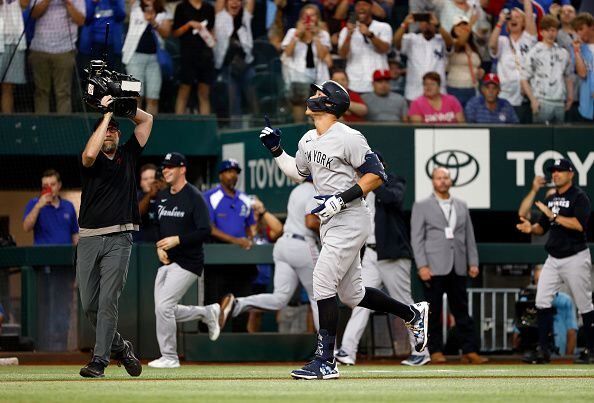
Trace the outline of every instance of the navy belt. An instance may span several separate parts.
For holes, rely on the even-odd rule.
[[[372,244],[366,244],[366,248],[367,247],[375,251],[376,249],[376,244],[374,243]]]
[[[285,234],[291,238],[297,239],[302,241],[306,241],[306,238],[304,236],[297,234],[289,233],[287,233]]]

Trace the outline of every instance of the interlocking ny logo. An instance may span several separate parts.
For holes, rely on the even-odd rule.
[[[472,182],[478,176],[480,169],[478,161],[470,154],[461,150],[443,150],[433,155],[427,162],[425,167],[427,176],[431,178],[432,171],[436,167],[442,167],[447,168],[450,172],[453,186],[458,187],[464,186]]]

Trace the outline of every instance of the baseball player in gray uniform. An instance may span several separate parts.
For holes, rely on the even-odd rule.
[[[266,126],[260,134],[261,141],[270,151],[281,170],[290,178],[302,183],[308,175],[312,175],[319,206],[311,211],[321,217],[320,233],[322,246],[313,274],[313,292],[318,308],[319,331],[315,358],[300,369],[292,371],[291,375],[297,379],[336,379],[339,375],[334,355],[334,350],[338,318],[337,294],[343,303],[352,308],[359,306],[377,311],[390,313],[402,318],[415,335],[417,352],[423,351],[427,341],[426,320],[429,308],[426,302],[409,305],[399,302],[377,289],[363,286],[361,276],[360,251],[369,234],[370,213],[364,202],[363,197],[381,185],[386,178],[383,166],[376,155],[371,150],[364,136],[359,132],[339,122],[338,118],[349,108],[350,100],[347,91],[335,81],[326,81],[322,85],[312,84],[311,89],[316,93],[306,100],[306,114],[313,119],[315,128],[305,133],[299,143],[295,157],[290,156],[281,148],[281,133],[279,129],[273,129],[266,117]]]
[[[310,211],[317,205],[314,201],[315,191],[311,178],[298,186],[290,193],[287,208],[287,218],[283,228],[283,235],[275,244],[273,254],[275,264],[274,279],[274,290],[272,294],[259,294],[235,299],[231,315],[235,317],[250,309],[256,308],[268,310],[278,310],[287,306],[297,287],[300,283],[306,288],[311,305],[315,327],[319,329],[318,322],[317,305],[313,297],[313,270],[319,254],[317,241],[319,228],[319,218]]]

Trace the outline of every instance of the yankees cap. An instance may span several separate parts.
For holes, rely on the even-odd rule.
[[[175,152],[171,152],[166,154],[161,166],[166,167],[180,167],[187,166],[186,158],[183,154]]]
[[[572,163],[567,159],[562,158],[564,159],[556,159],[553,164],[547,168],[547,171],[550,172],[561,171],[565,171],[574,172],[574,167]]]

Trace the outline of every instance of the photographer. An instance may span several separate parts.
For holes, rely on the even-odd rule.
[[[123,49],[123,62],[126,66],[126,71],[141,81],[144,87],[141,96],[145,98],[147,112],[154,115],[158,114],[159,101],[162,82],[162,74],[157,55],[157,47],[162,47],[164,39],[170,37],[172,24],[172,16],[165,10],[163,0],[141,0],[134,3],[130,15],[130,22]]]
[[[81,156],[82,193],[79,222],[80,238],[77,250],[76,269],[82,307],[96,332],[93,358],[80,372],[80,376],[95,378],[104,376],[104,368],[109,364],[110,356],[121,362],[130,376],[139,376],[142,370],[139,360],[134,356],[132,344],[122,338],[116,330],[118,317],[118,300],[125,284],[132,245],[132,231],[138,231],[140,217],[137,201],[136,163],[150,135],[153,123],[153,116],[139,109],[132,119],[136,126],[134,133],[123,145],[119,146],[121,132],[111,110],[114,99],[108,95],[100,100],[105,115],[98,120]]]

